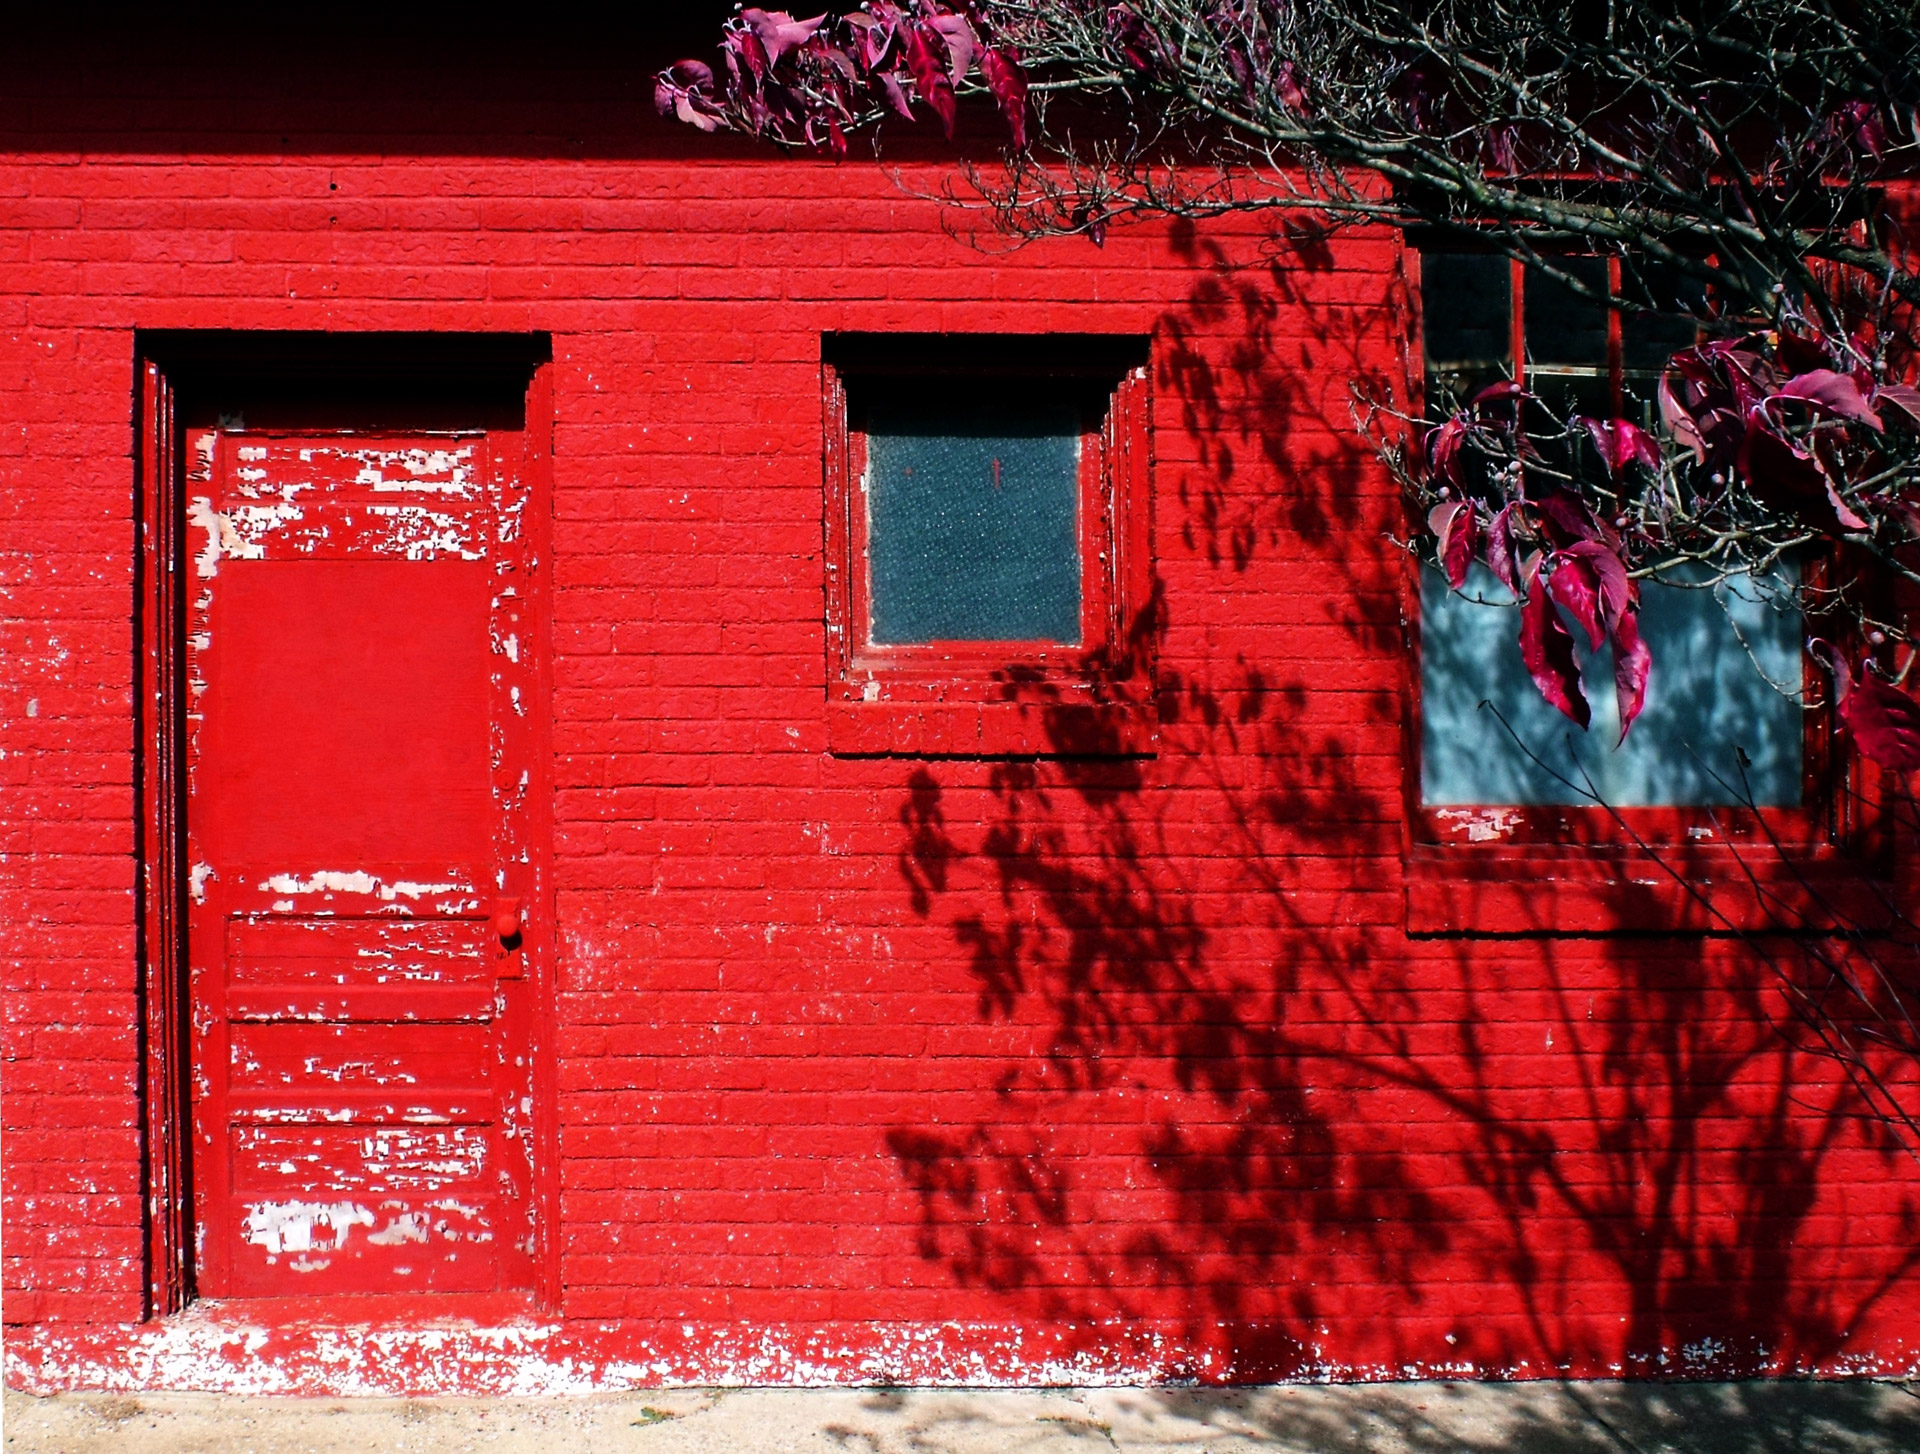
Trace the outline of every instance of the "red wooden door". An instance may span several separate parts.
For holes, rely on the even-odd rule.
[[[187,430],[188,929],[194,1076],[194,1189],[198,1289],[202,1296],[478,1291],[531,1287],[533,1261],[529,926],[515,932],[538,875],[526,822],[534,706],[524,436],[518,428],[442,432],[265,430],[228,425]]]

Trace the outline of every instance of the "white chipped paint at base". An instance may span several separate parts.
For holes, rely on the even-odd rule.
[[[97,1358],[57,1333],[33,1329],[31,1353],[17,1339],[8,1363],[8,1384],[33,1391],[84,1388],[323,1396],[561,1396],[667,1386],[744,1386],[835,1387],[907,1382],[930,1386],[1110,1386],[1221,1380],[1221,1370],[1196,1371],[1187,1359],[1117,1363],[1046,1348],[1065,1336],[951,1325],[877,1326],[856,1345],[839,1339],[798,1339],[790,1348],[772,1334],[681,1325],[678,1337],[618,1339],[628,1345],[612,1352],[595,1350],[611,1329],[547,1323],[486,1327],[456,1326],[395,1330],[356,1326],[302,1328],[292,1341],[285,1330],[222,1322],[191,1313],[134,1330],[117,1357]],[[972,1345],[965,1353],[948,1347],[939,1368],[929,1366],[927,1355],[958,1341]],[[733,1346],[696,1349],[704,1334]]]
[[[862,1325],[858,1330],[730,1325],[569,1323],[533,1320],[486,1326],[454,1321],[403,1329],[364,1325],[256,1326],[236,1317],[234,1305],[204,1304],[174,1318],[135,1327],[62,1329],[51,1324],[9,1330],[7,1384],[36,1393],[83,1389],[317,1396],[574,1396],[639,1388],[763,1386],[1088,1387],[1231,1384],[1248,1380],[1227,1352],[1206,1349],[1209,1331],[1229,1343],[1225,1330],[1190,1329],[1178,1334],[1127,1327],[1017,1327],[955,1323]],[[1391,1364],[1345,1364],[1307,1348],[1288,1382],[1661,1377],[1726,1377],[1728,1371],[1701,1360],[1717,1350],[1693,1344],[1668,1356],[1574,1370],[1543,1361],[1492,1365],[1465,1358]],[[1775,1376],[1911,1377],[1920,1371],[1914,1349],[1902,1348],[1882,1354],[1839,1355],[1805,1367],[1756,1348],[1748,1356]]]

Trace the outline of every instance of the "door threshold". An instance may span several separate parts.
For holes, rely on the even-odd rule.
[[[241,1327],[349,1327],[383,1331],[408,1331],[435,1328],[524,1325],[547,1322],[531,1292],[347,1294],[196,1299],[165,1321]]]

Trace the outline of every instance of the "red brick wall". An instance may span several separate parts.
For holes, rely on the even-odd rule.
[[[939,157],[830,165],[676,135],[647,114],[646,59],[595,33],[442,35],[426,28],[381,39],[102,34],[23,45],[0,85],[0,500],[5,515],[0,920],[5,923],[4,1294],[17,1382],[221,1381],[129,1355],[142,1282],[135,1014],[133,332],[136,328],[547,331],[555,353],[553,728],[559,957],[560,1341],[607,1378],[1205,1376],[1912,1370],[1914,1169],[1860,1128],[1834,1072],[1772,1029],[1784,1012],[1749,952],[1699,938],[1409,938],[1402,872],[1404,643],[1395,491],[1352,433],[1349,380],[1398,369],[1397,242],[1359,235],[1263,250],[1247,232],[1146,229],[1004,253],[942,232]],[[1158,757],[1099,763],[834,758],[826,749],[820,335],[829,330],[1110,331],[1153,335],[1153,554],[1162,596]],[[463,1387],[521,1386],[476,1370]]]

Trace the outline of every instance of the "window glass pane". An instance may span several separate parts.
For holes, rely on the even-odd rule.
[[[1608,309],[1604,303],[1587,300],[1557,278],[1530,267],[1525,271],[1524,332],[1527,357],[1530,363],[1586,366],[1604,371],[1608,362]],[[1608,273],[1606,259],[1596,257],[1557,258],[1556,266],[1606,297]]]
[[[1747,751],[1747,787],[1759,805],[1798,805],[1802,797],[1801,624],[1798,614],[1776,603],[1781,588],[1738,576],[1712,589],[1642,582],[1641,630],[1654,656],[1645,707],[1624,747],[1612,750],[1619,729],[1608,649],[1588,657],[1583,633],[1571,623],[1594,723],[1585,733],[1543,700],[1520,659],[1517,612],[1453,595],[1438,571],[1428,568],[1422,580],[1422,797],[1427,805],[1575,804],[1589,801],[1528,759],[1481,701],[1490,701],[1536,755],[1576,783],[1583,781],[1569,759],[1568,744],[1602,798],[1613,806],[1726,805],[1740,801],[1734,745]],[[1512,600],[1490,573],[1476,565],[1464,593],[1493,603]]]
[[[1078,642],[1081,634],[1081,566],[1078,529],[1080,420],[1071,405],[957,404],[951,407],[874,407],[867,421],[868,466],[865,487],[868,505],[872,640],[881,645],[953,640]]]
[[[1478,369],[1505,365],[1510,357],[1510,317],[1511,265],[1506,257],[1486,254],[1451,254],[1423,253],[1421,259],[1422,319],[1428,368]]]
[[[1697,338],[1698,326],[1692,319],[1650,314],[1639,314],[1623,318],[1623,366],[1626,371],[1654,376],[1664,369],[1673,355],[1693,346]]]

